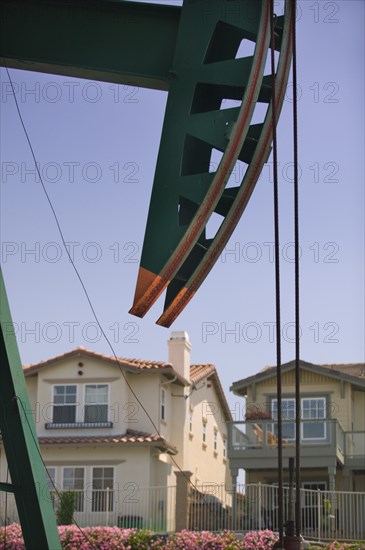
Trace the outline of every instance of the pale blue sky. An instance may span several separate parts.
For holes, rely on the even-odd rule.
[[[272,187],[270,161],[265,167],[249,205],[225,252],[187,308],[169,330],[154,325],[164,306],[161,299],[142,320],[127,314],[132,304],[166,99],[165,93],[56,76],[11,70],[12,79],[17,87],[19,103],[47,187],[67,241],[73,243],[74,258],[102,324],[119,356],[167,360],[166,342],[172,330],[187,330],[191,338],[193,362],[215,362],[232,409],[237,399],[227,393],[230,384],[276,361],[273,323],[275,319],[274,266],[272,260],[273,226]],[[301,267],[301,355],[304,360],[321,363],[364,361],[364,2],[347,0],[334,2],[299,2],[298,39],[299,122]],[[94,320],[66,255],[40,184],[35,182],[33,162],[8,86],[6,72],[1,68],[1,219],[2,265],[14,322],[18,325],[18,342],[23,363],[37,362],[81,345],[103,353],[112,353],[95,328]],[[279,126],[280,226],[282,251],[282,286],[283,362],[294,358],[294,308],[292,248],[293,232],[291,165],[292,160],[291,91],[289,87]],[[277,2],[277,13],[282,13],[282,2]]]

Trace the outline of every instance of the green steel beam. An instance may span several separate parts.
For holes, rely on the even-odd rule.
[[[41,457],[32,413],[14,331],[3,278],[0,270],[0,351],[1,357],[0,380],[0,425],[2,440],[6,455],[12,484],[2,483],[0,488],[14,493],[24,539],[27,550],[60,550],[61,546],[47,484],[45,470]]]
[[[168,90],[170,86],[171,70],[181,10],[179,6],[137,3],[120,0],[3,0],[0,4],[0,64],[14,68],[130,85],[163,90]]]
[[[168,285],[166,306],[184,285],[210,245],[205,228],[224,191],[237,159],[244,155],[243,160],[248,163],[252,155],[248,131],[256,102],[260,95],[266,95],[266,105],[270,97],[263,76],[269,40],[268,29],[268,2],[255,0],[186,0],[183,5],[172,68],[176,76],[170,86],[160,145],[134,301],[130,313],[142,317]],[[243,57],[236,56],[242,43],[254,48],[254,53]],[[212,167],[211,161],[214,150],[224,154],[219,166]],[[238,100],[239,108],[223,109],[221,103],[227,100]]]
[[[4,482],[0,482],[0,491],[12,493],[14,493],[15,488],[14,487],[12,484]]]

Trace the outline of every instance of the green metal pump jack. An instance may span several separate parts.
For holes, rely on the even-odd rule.
[[[269,0],[184,0],[183,7],[110,0],[3,0],[0,4],[0,65],[13,68],[168,91],[168,98],[135,297],[131,313],[142,318],[161,293],[166,291],[164,310],[157,323],[168,327],[195,294],[221,253],[247,205],[263,166],[270,154],[272,135],[272,76],[263,74],[269,43]],[[27,550],[56,550],[61,548],[15,336],[3,280],[1,275],[1,305],[0,427],[12,484],[1,482],[0,489],[14,493]],[[279,117],[285,93],[291,61],[291,19],[295,16],[291,1],[285,0],[285,15],[277,17],[275,28],[275,49],[280,53],[276,71],[276,112]],[[230,187],[228,181],[238,160],[245,162],[247,170],[235,187]],[[220,215],[223,221],[216,235],[208,238],[207,225],[213,213]],[[265,106],[265,117],[261,123],[251,123],[256,102]],[[254,44],[254,52],[242,57],[237,55],[241,42]],[[210,169],[213,149],[224,155],[215,170]],[[225,109],[223,103],[234,100],[236,105]]]
[[[0,350],[1,356],[0,379],[0,429],[11,479],[11,483],[0,482],[0,489],[14,494],[25,543],[27,550],[60,550],[61,546],[47,482],[45,468],[42,460],[36,432],[35,422],[32,413],[11,316],[2,274],[0,270],[0,283],[1,287],[0,302],[0,319],[1,327]]]

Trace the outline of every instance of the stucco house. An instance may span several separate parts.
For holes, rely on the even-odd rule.
[[[303,490],[302,521],[310,527],[318,527],[320,517],[324,512],[326,497],[330,503],[333,520],[337,525],[349,525],[356,515],[364,517],[365,505],[365,364],[316,364],[300,361],[301,418],[301,485]],[[246,484],[261,484],[266,493],[262,492],[263,503],[262,510],[271,514],[270,521],[275,526],[277,501],[271,488],[275,487],[278,481],[277,466],[277,426],[276,367],[266,367],[256,374],[233,383],[230,389],[236,395],[245,398],[245,418],[230,422],[228,434],[228,453],[232,478],[236,478],[240,468],[245,470]],[[295,361],[282,365],[283,469],[283,485],[289,484],[289,457],[295,457]],[[333,491],[357,492],[351,502],[357,504],[353,506],[344,494],[341,506],[333,502]],[[365,529],[364,520],[358,520],[356,529],[362,533]],[[316,494],[318,490],[328,492],[318,501]],[[317,503],[322,502],[320,510]]]
[[[301,378],[301,475],[303,487],[310,488],[356,491],[365,491],[365,364],[331,364],[317,365],[302,360],[300,364]],[[233,393],[246,399],[246,421],[233,422],[230,426],[229,447],[230,466],[233,475],[242,467],[246,473],[246,483],[272,483],[277,481],[276,463],[275,459],[277,451],[277,428],[276,367],[266,367],[257,374],[233,383],[230,389]],[[295,363],[293,361],[282,365],[283,456],[287,466],[288,456],[294,456],[295,436]],[[284,475],[288,482],[287,468]]]
[[[33,365],[24,365],[24,371],[43,458],[53,481],[61,489],[72,489],[78,492],[77,509],[78,519],[82,522],[82,513],[100,513],[97,521],[101,522],[100,514],[142,516],[141,505],[145,506],[146,496],[141,493],[152,487],[164,487],[176,485],[176,473],[179,469],[191,473],[192,483],[225,483],[230,479],[227,455],[227,424],[232,418],[215,366],[211,364],[190,364],[191,346],[187,332],[172,332],[168,345],[168,362],[121,358],[99,354],[81,347]],[[6,461],[4,451],[0,444],[0,473],[5,479]],[[167,506],[165,493],[155,504],[161,509]],[[116,525],[117,517],[109,522]]]

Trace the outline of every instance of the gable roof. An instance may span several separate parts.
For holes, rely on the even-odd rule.
[[[300,368],[309,371],[319,373],[334,379],[346,381],[362,389],[365,389],[365,363],[333,364],[322,364],[318,365],[301,360],[300,363]],[[276,375],[276,366],[267,366],[255,375],[234,382],[230,388],[233,393],[240,395],[246,395],[247,389],[251,384],[261,382]],[[281,366],[282,372],[289,372],[295,369],[295,361],[291,361]]]
[[[189,385],[189,381],[183,378],[173,367],[171,363],[158,361],[145,360],[133,358],[127,358],[119,357],[98,353],[80,346],[70,351],[40,362],[35,364],[29,364],[23,365],[23,371],[25,376],[33,375],[46,368],[52,366],[60,361],[74,357],[82,357],[82,356],[104,361],[113,364],[130,372],[153,372],[157,371],[170,379],[174,378],[183,385]]]
[[[112,356],[98,353],[80,346],[78,348],[38,363],[29,365],[23,365],[23,370],[25,377],[37,374],[42,369],[53,366],[60,361],[74,357],[82,357],[82,356],[105,361],[125,370],[131,372],[153,373],[157,372],[162,374],[168,378],[184,386],[191,386],[206,378],[211,382],[219,398],[226,421],[232,421],[232,416],[215,365],[211,364],[195,364],[190,366],[190,382],[183,377],[174,369],[172,364],[167,362],[146,360],[134,358],[125,358]]]
[[[233,421],[232,415],[227,402],[216,368],[213,364],[196,364],[190,366],[190,377],[193,384],[197,384],[197,383],[205,378],[211,382],[220,400],[225,419],[227,421]]]

